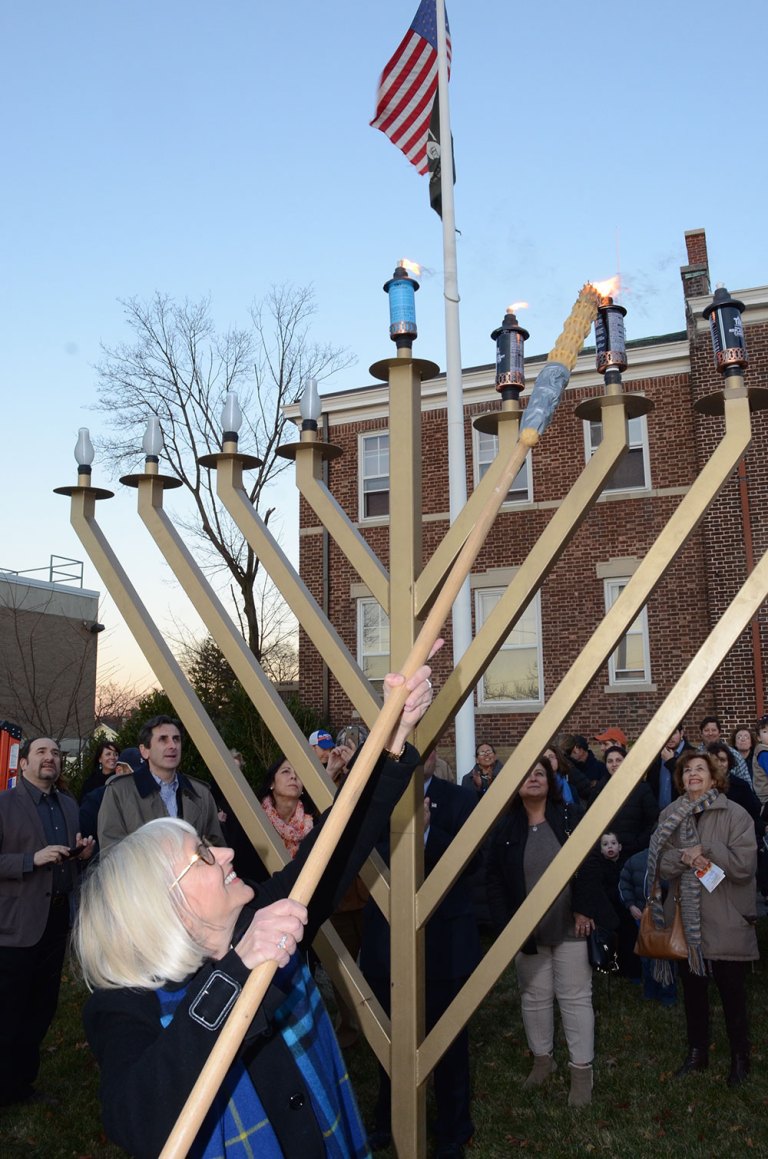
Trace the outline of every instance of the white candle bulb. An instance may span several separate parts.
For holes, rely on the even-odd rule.
[[[309,378],[306,383],[305,387],[300,400],[300,413],[303,420],[317,422],[320,417],[322,408],[316,378]]]
[[[238,433],[242,424],[242,412],[240,407],[237,393],[229,390],[221,415],[221,424],[224,432]]]
[[[78,466],[90,466],[93,462],[95,452],[90,437],[88,427],[79,428],[77,444],[74,450],[74,455]]]
[[[163,449],[163,437],[158,416],[151,416],[148,421],[144,435],[142,444],[145,455],[158,457]]]

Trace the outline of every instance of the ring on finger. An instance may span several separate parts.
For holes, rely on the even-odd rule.
[[[283,934],[280,938],[277,943],[277,950],[285,951],[287,944],[287,935]]]

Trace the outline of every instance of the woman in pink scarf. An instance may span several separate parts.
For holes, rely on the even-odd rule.
[[[303,785],[290,762],[282,756],[267,772],[260,796],[261,804],[273,826],[283,841],[292,859],[296,856],[300,841],[313,829],[314,817],[311,804],[304,794]]]

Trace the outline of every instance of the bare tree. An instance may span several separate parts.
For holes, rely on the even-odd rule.
[[[269,679],[275,684],[289,684],[298,680],[299,668],[298,638],[294,636],[286,636],[276,641],[263,658],[264,669]]]
[[[296,619],[268,577],[264,576],[259,583],[257,596],[260,622],[262,626],[262,648],[261,663],[268,678],[275,684],[286,683],[298,679],[298,625]]]
[[[136,684],[124,684],[114,679],[110,679],[96,686],[96,707],[95,712],[96,720],[117,720],[122,722],[131,715],[141,697],[145,691]]]
[[[105,349],[98,368],[98,408],[107,414],[116,436],[105,444],[103,457],[120,473],[134,464],[147,419],[153,414],[161,420],[168,466],[181,480],[193,502],[193,514],[176,522],[198,541],[202,564],[214,572],[227,574],[245,638],[259,661],[264,652],[263,602],[259,593],[260,561],[215,499],[215,482],[210,471],[199,467],[198,457],[220,449],[220,412],[227,390],[238,390],[244,423],[239,442],[243,452],[258,455],[263,464],[246,479],[247,495],[266,524],[275,510],[265,506],[265,491],[287,464],[275,454],[284,436],[284,406],[297,400],[308,376],[321,380],[353,363],[353,358],[343,349],[310,341],[309,324],[316,307],[312,288],[274,287],[263,301],[250,308],[251,327],[216,333],[209,301],[179,304],[159,293],[148,304],[134,299],[122,303],[135,341]]]

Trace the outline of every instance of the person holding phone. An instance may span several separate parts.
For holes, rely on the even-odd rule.
[[[62,757],[56,740],[39,736],[21,746],[19,760],[21,774],[14,789],[0,794],[0,1106],[43,1098],[33,1087],[39,1071],[41,1045],[56,1011],[62,967],[80,868],[93,854],[93,838],[83,839],[78,829],[78,806],[72,797],[56,788],[61,774]]]

